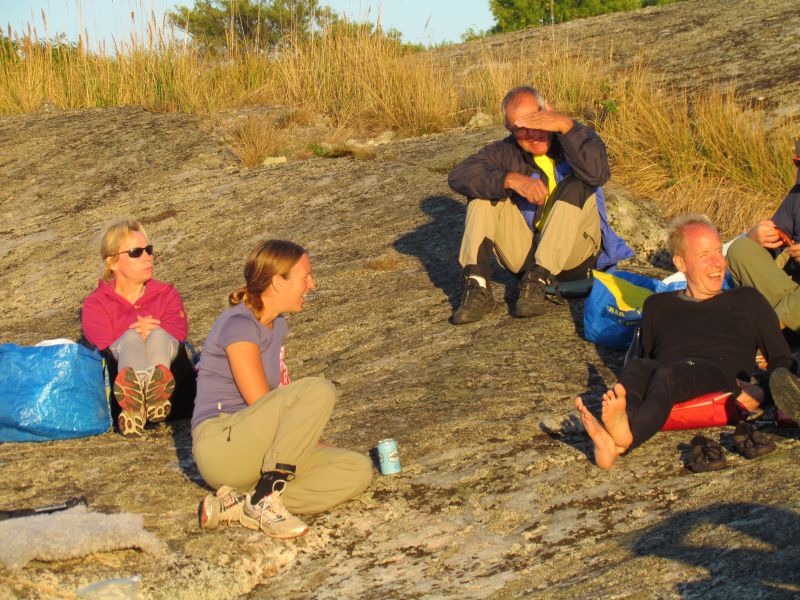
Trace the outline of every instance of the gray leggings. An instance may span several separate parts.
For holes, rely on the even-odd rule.
[[[159,364],[169,367],[172,361],[177,355],[179,343],[176,339],[162,328],[158,327],[150,332],[145,341],[139,333],[131,329],[127,331],[108,347],[117,360],[119,372],[125,368],[131,368],[137,372],[147,371]]]

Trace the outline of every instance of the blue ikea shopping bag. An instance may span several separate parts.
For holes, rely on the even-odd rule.
[[[42,441],[64,439],[100,434],[110,430],[111,420],[105,384],[103,360],[99,352],[74,343],[45,346],[20,346],[13,344],[0,344],[0,442]]]
[[[605,272],[593,271],[594,284],[584,307],[584,336],[588,341],[624,350],[629,346],[636,328],[642,323],[642,307],[645,299],[655,291],[658,281],[644,275],[623,271]]]

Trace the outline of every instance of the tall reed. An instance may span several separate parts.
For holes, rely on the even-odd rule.
[[[706,212],[728,235],[742,230],[755,221],[770,216],[775,206],[794,180],[791,162],[791,120],[785,119],[769,126],[763,109],[741,107],[732,88],[714,88],[706,94],[689,97],[686,93],[661,84],[640,64],[618,80],[614,88],[616,111],[602,122],[600,128],[614,163],[615,179],[635,191],[656,199],[667,216],[688,212]]]
[[[211,56],[198,47],[177,40],[152,22],[143,33],[115,46],[110,54],[89,52],[85,36],[74,46],[36,40],[35,33],[12,37],[17,45],[14,52],[0,50],[0,113],[34,112],[44,101],[63,109],[137,104],[156,110],[210,113],[222,108],[274,102],[298,111],[323,115],[337,128],[390,129],[409,135],[437,132],[466,124],[475,113],[487,113],[499,124],[499,102],[509,87],[534,83],[557,109],[592,122],[608,144],[616,179],[636,193],[656,198],[667,215],[693,210],[705,210],[727,232],[737,231],[758,218],[766,218],[794,179],[789,157],[792,134],[797,135],[797,124],[790,121],[769,125],[763,110],[744,107],[732,90],[718,88],[692,97],[661,84],[650,69],[640,63],[622,71],[612,61],[563,51],[565,41],[525,42],[497,49],[486,43],[463,64],[454,66],[446,52],[411,52],[396,41],[362,27],[334,29],[305,40],[293,40],[273,55],[239,44],[222,57]],[[238,144],[253,143],[258,157],[276,144],[273,132],[265,130],[249,138],[239,134]]]

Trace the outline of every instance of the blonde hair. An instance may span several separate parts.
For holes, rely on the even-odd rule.
[[[279,275],[285,278],[306,252],[304,248],[292,242],[283,240],[267,240],[258,244],[250,254],[244,268],[245,285],[235,290],[229,294],[229,304],[234,305],[243,303],[260,319],[264,308],[261,296],[270,284],[274,276]]]
[[[708,227],[718,234],[718,230],[708,217],[702,214],[688,214],[677,217],[671,221],[668,228],[666,246],[669,253],[673,256],[682,256],[686,249],[685,240],[685,231],[688,226],[697,225]]]
[[[108,227],[102,238],[100,249],[100,254],[103,261],[103,268],[102,279],[107,282],[113,279],[113,272],[111,268],[116,264],[118,258],[117,254],[120,250],[120,247],[131,233],[135,231],[140,233],[148,240],[148,236],[140,222],[126,219],[114,223]]]

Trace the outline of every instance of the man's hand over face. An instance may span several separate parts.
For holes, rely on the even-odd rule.
[[[530,112],[516,115],[515,121],[509,124],[514,128],[536,129],[563,134],[568,132],[573,126],[574,122],[570,117],[554,111],[548,102],[545,102],[545,110],[539,110],[535,112]]]
[[[539,179],[535,179],[524,175],[520,173],[510,172],[505,176],[504,187],[512,190],[530,202],[537,205],[542,205],[545,201],[549,193],[548,187]]]

